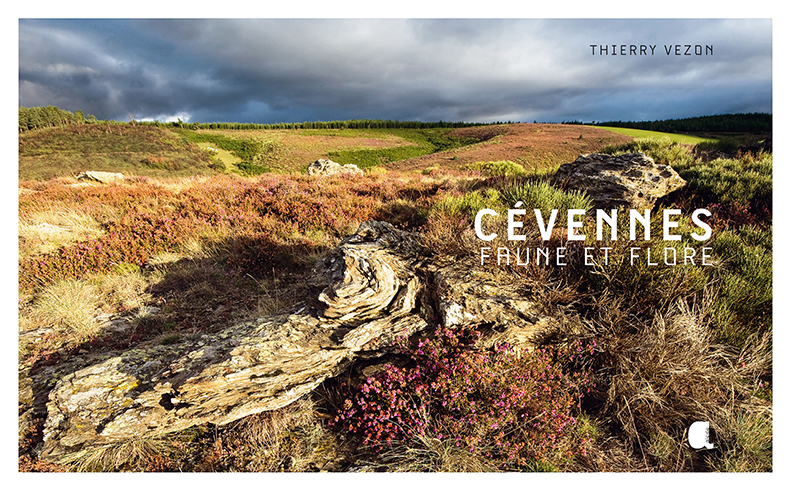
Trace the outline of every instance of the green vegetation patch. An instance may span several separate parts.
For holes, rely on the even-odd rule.
[[[523,203],[520,207],[530,210],[539,208],[546,217],[554,209],[558,210],[558,219],[565,219],[568,210],[575,209],[591,210],[593,201],[582,191],[574,190],[565,191],[555,188],[545,181],[512,184],[505,187],[502,192],[502,202],[507,206],[515,206],[519,201]]]
[[[487,208],[502,212],[506,209],[502,202],[501,194],[495,189],[488,189],[481,191],[474,191],[460,195],[451,195],[446,197],[434,205],[429,212],[430,217],[438,214],[442,214],[447,216],[466,219],[471,224],[479,210]]]
[[[406,129],[381,129],[367,130],[373,137],[390,135],[399,136],[413,145],[384,148],[334,151],[328,153],[329,158],[341,164],[354,164],[361,168],[366,168],[438,152],[450,150],[478,142],[478,139],[458,137],[449,135],[452,128]]]
[[[772,190],[772,176],[773,158],[771,152],[755,156],[748,154],[737,159],[718,159],[707,162],[684,162],[675,166],[680,175],[712,200],[721,203],[739,202],[743,204],[753,203],[767,206],[771,206]]]
[[[711,244],[715,255],[720,261],[720,266],[712,274],[718,283],[717,295],[712,308],[713,321],[718,338],[722,341],[738,347],[744,347],[752,335],[771,329],[772,313],[772,228],[762,230],[751,226],[745,226],[735,230],[726,230],[714,238]]]
[[[467,165],[467,169],[480,171],[483,175],[492,176],[504,176],[509,177],[522,176],[526,174],[524,167],[520,164],[509,160],[510,161],[497,161],[477,162]]]
[[[280,149],[279,142],[271,140],[264,140],[256,138],[234,138],[221,134],[203,131],[199,132],[186,129],[177,129],[176,131],[188,141],[200,144],[211,143],[219,150],[225,150],[226,155],[230,154],[230,158],[224,158],[220,157],[225,168],[245,176],[254,176],[272,171],[271,167],[266,164],[276,159]]]
[[[429,215],[434,216],[441,214],[448,216],[467,219],[471,224],[479,210],[487,208],[494,210],[499,214],[503,214],[520,202],[519,208],[528,210],[532,217],[532,209],[539,209],[544,217],[548,217],[552,210],[558,210],[557,221],[563,223],[567,218],[567,212],[571,209],[591,210],[592,201],[583,191],[566,191],[555,188],[545,181],[526,181],[513,183],[507,182],[500,184],[498,188],[490,188],[468,192],[458,195],[450,195],[437,202],[431,209]]]

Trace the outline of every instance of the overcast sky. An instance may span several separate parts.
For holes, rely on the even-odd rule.
[[[363,118],[434,121],[563,121],[650,120],[738,112],[772,112],[772,21],[759,19],[685,20],[570,20],[463,20],[176,20],[125,20],[121,19],[53,20],[20,19],[19,23],[19,105],[28,106],[52,105],[106,119],[128,120],[130,112],[137,119],[270,123]],[[712,46],[713,54],[683,56],[684,45]],[[629,45],[646,45],[646,55],[629,55]],[[666,55],[665,45],[682,45],[681,55]],[[607,55],[599,49],[607,44]]]

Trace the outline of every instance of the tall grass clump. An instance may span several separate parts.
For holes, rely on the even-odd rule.
[[[486,208],[498,210],[504,210],[502,195],[497,189],[477,190],[459,195],[451,195],[446,197],[435,204],[429,212],[429,218],[438,214],[442,214],[465,220],[468,224],[473,222],[476,215],[480,210]]]
[[[762,230],[748,225],[737,230],[727,230],[717,235],[711,242],[713,252],[720,261],[720,266],[711,273],[717,282],[717,295],[712,307],[712,320],[719,339],[739,348],[743,347],[751,336],[771,330],[773,289],[772,282],[772,228]]]
[[[616,155],[627,153],[643,153],[650,157],[658,164],[670,165],[675,168],[679,165],[690,165],[695,159],[688,147],[673,141],[668,138],[638,138],[633,141],[617,145],[608,146],[602,149],[601,153]]]
[[[557,209],[558,213],[555,219],[556,228],[562,226],[567,218],[567,211],[571,209],[581,209],[587,211],[592,208],[592,201],[583,191],[565,191],[555,188],[545,181],[501,181],[493,184],[486,182],[493,187],[454,194],[445,197],[434,204],[429,211],[428,220],[422,231],[428,248],[451,255],[465,255],[478,246],[479,242],[472,231],[472,225],[478,212],[486,208],[494,210],[498,216],[487,216],[484,225],[493,229],[504,229],[507,224],[505,220],[509,209],[521,202],[518,208],[526,210],[526,220],[534,220],[533,209],[540,209],[544,220],[548,222],[551,211]],[[537,227],[534,234],[529,226],[526,230],[532,239],[538,237]],[[505,240],[505,234],[499,233],[497,240]],[[501,246],[499,241],[490,243],[493,246]],[[502,246],[508,245],[503,241]]]
[[[47,287],[37,299],[34,305],[34,315],[45,324],[51,324],[67,330],[71,334],[79,336],[90,335],[97,327],[94,317],[99,307],[98,291],[95,285],[85,281],[65,280],[58,280]]]
[[[610,240],[609,227],[604,227],[602,241],[595,240],[597,233],[594,220],[587,221],[582,231],[586,238],[585,245],[597,249],[592,252],[594,265],[581,269],[586,290],[594,294],[612,294],[626,301],[632,311],[650,315],[655,311],[665,308],[680,296],[699,294],[711,279],[702,263],[701,243],[691,237],[691,233],[700,233],[700,229],[692,224],[691,219],[680,219],[674,233],[680,235],[681,240],[663,240],[663,208],[652,210],[649,226],[650,239],[645,241],[641,225],[636,227],[636,241],[629,240],[630,230],[630,220],[628,212],[619,212],[617,216],[617,241]],[[687,247],[695,250],[694,259],[691,263],[683,259]],[[713,252],[709,252],[711,264],[716,261]],[[602,251],[603,247],[609,247],[606,257]]]
[[[595,364],[600,390],[595,393],[601,404],[596,416],[602,420],[626,442],[632,461],[630,470],[699,471],[711,468],[707,462],[686,443],[686,428],[696,420],[710,421],[716,432],[716,444],[731,443],[737,436],[732,415],[746,407],[755,406],[756,375],[771,368],[771,349],[766,348],[767,344],[754,343],[740,354],[717,342],[707,324],[707,304],[705,300],[699,302],[678,300],[663,311],[655,313],[652,318],[643,319],[621,310],[623,304],[616,301],[601,309],[590,330],[599,343]],[[757,463],[758,468],[771,463],[770,458]]]
[[[718,159],[707,162],[697,161],[693,163],[676,163],[674,166],[682,177],[709,201],[726,204],[732,202],[771,207],[773,158],[771,153],[762,153],[757,156],[747,154],[735,159]]]
[[[424,245],[438,253],[454,256],[463,255],[468,252],[465,237],[469,238],[470,231],[476,215],[483,208],[493,209],[502,215],[505,211],[499,191],[492,188],[470,191],[455,191],[434,203],[427,212],[427,221],[421,229]]]
[[[293,472],[319,471],[334,455],[334,437],[320,421],[319,414],[311,398],[307,397],[298,400],[283,408],[246,417],[228,425],[227,429],[215,440],[212,449],[203,453],[197,469],[202,471]]]
[[[475,162],[467,165],[467,169],[480,171],[483,175],[490,176],[519,177],[527,174],[524,168],[521,164],[511,161],[484,161],[480,162]]]
[[[170,443],[163,439],[148,438],[146,439],[137,439],[122,443],[77,452],[62,459],[60,463],[73,472],[149,471],[173,470],[165,462],[184,456],[184,451],[179,449],[177,445]]]
[[[519,200],[523,203],[521,207],[525,209],[540,209],[543,216],[548,216],[552,209],[558,209],[558,220],[564,220],[569,209],[582,209],[587,211],[592,208],[592,200],[585,192],[576,190],[564,191],[556,188],[545,181],[538,182],[528,182],[506,185],[501,192],[501,202],[508,207],[513,207]]]

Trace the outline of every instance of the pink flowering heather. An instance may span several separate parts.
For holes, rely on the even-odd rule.
[[[420,225],[419,210],[398,214],[399,203],[408,198],[420,209],[428,209],[438,185],[416,179],[360,177],[356,179],[316,179],[305,176],[279,175],[269,174],[256,179],[242,179],[218,175],[199,184],[176,189],[145,180],[137,180],[134,185],[75,187],[56,182],[31,184],[37,193],[20,195],[19,212],[23,221],[43,208],[67,208],[87,214],[101,224],[103,234],[79,242],[66,244],[54,251],[21,257],[19,263],[19,287],[21,292],[30,293],[59,278],[83,278],[96,273],[105,273],[124,263],[144,266],[156,253],[176,251],[191,240],[203,242],[221,236],[227,237],[229,268],[247,273],[271,272],[273,267],[287,268],[294,265],[294,257],[305,257],[322,245],[306,237],[342,237],[353,231],[360,222],[372,219],[386,219],[396,224]]]
[[[456,446],[502,462],[504,468],[518,467],[532,460],[540,460],[557,448],[576,422],[572,412],[590,383],[590,373],[584,369],[563,369],[578,364],[593,352],[594,345],[575,344],[564,349],[540,349],[519,355],[508,346],[499,346],[493,351],[484,351],[470,348],[481,335],[475,327],[464,327],[456,330],[439,327],[432,338],[419,340],[411,346],[402,341],[401,352],[413,360],[407,367],[387,366],[385,370],[361,383],[346,401],[334,420],[335,425],[361,435],[364,443],[377,447],[406,442],[415,437],[425,436],[454,441]]]

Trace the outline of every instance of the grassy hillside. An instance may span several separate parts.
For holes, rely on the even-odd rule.
[[[20,180],[36,180],[72,176],[87,169],[161,178],[228,173],[251,176],[267,173],[304,173],[308,164],[319,158],[329,158],[341,164],[354,164],[363,169],[383,165],[389,169],[423,171],[427,169],[466,170],[478,162],[511,160],[534,172],[547,172],[566,162],[574,160],[579,154],[597,151],[608,145],[628,142],[631,138],[601,129],[576,125],[516,124],[454,128],[296,129],[263,129],[221,130],[172,128],[124,124],[81,124],[24,132],[19,136]]]
[[[209,153],[191,144],[175,133],[165,129],[125,124],[103,125],[89,125],[84,124],[58,127],[26,132],[19,135],[19,180],[42,179],[69,176],[88,170],[107,171],[154,177],[175,177],[200,174],[213,174],[212,161]]]

